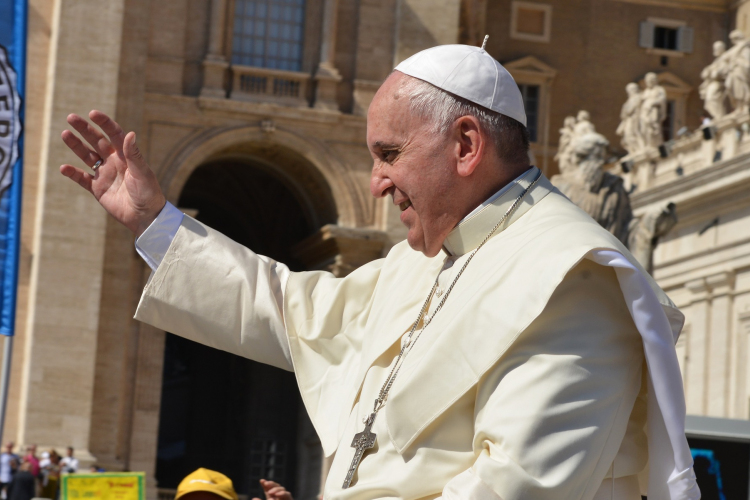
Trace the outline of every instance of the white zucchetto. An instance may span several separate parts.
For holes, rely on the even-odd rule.
[[[427,82],[441,89],[466,99],[472,102],[517,120],[525,126],[527,122],[521,93],[515,81],[508,71],[482,48],[456,44],[436,46],[419,52],[400,63],[395,69],[405,74]]]

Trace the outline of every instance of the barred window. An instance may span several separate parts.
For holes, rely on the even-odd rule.
[[[235,8],[232,53],[232,62],[236,64],[292,71],[300,71],[302,62],[302,50],[305,0],[235,0]]]

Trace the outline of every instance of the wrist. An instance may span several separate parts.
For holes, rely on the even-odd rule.
[[[136,226],[133,230],[136,237],[136,239],[142,235],[151,224],[155,221],[166,205],[167,202],[165,198],[163,198],[159,203],[155,204],[156,209],[144,213],[142,217],[140,217]]]

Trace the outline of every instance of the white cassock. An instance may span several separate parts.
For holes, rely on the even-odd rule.
[[[700,498],[684,433],[684,395],[674,345],[683,321],[682,315],[618,240],[565,198],[544,177],[531,189],[515,213],[476,254],[442,308],[411,350],[373,427],[378,443],[364,457],[350,489],[341,488],[354,453],[351,443],[366,417],[437,275],[442,294],[466,259],[540,171],[534,167],[463,220],[448,236],[441,254],[430,259],[401,242],[385,258],[371,262],[342,279],[325,272],[292,273],[282,264],[258,255],[168,206],[137,244],[155,271],[145,288],[135,318],[172,333],[255,360],[295,371],[303,400],[327,456],[336,452],[325,488],[325,499],[530,499],[639,500],[641,488],[653,500]],[[177,227],[173,240],[162,236],[171,223]],[[437,295],[430,305],[429,315],[439,300]]]

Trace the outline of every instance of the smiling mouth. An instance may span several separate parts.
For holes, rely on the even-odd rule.
[[[399,207],[402,212],[409,208],[412,204],[410,200],[407,200],[399,204]]]

